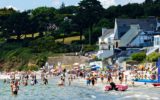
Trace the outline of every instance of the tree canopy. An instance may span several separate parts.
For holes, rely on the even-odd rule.
[[[78,6],[65,6],[64,2],[59,9],[58,9],[51,7],[40,7],[26,11],[20,12],[15,10],[11,8],[10,9],[4,8],[0,9],[0,33],[1,37],[4,37],[8,39],[12,36],[17,36],[17,39],[21,39],[21,35],[32,34],[33,38],[35,33],[39,33],[40,36],[43,36],[45,32],[50,32],[54,37],[58,37],[63,33],[67,34],[64,36],[71,36],[72,33],[80,33],[81,39],[82,42],[82,36],[85,35],[86,37],[86,41],[89,41],[94,44],[97,40],[99,35],[100,35],[102,26],[103,27],[112,28],[114,27],[114,19],[117,18],[144,18],[150,16],[154,16],[159,17],[160,15],[160,1],[158,0],[146,0],[142,3],[141,4],[135,3],[132,4],[130,3],[123,6],[119,5],[115,6],[112,6],[106,9],[103,8],[101,4],[98,0],[83,0],[79,2]],[[71,20],[71,22],[64,21],[64,18],[67,18]]]

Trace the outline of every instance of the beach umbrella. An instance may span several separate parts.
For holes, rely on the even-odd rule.
[[[74,63],[73,66],[78,66],[80,64],[78,63]]]
[[[100,69],[100,66],[96,65],[92,65],[91,68],[91,70],[95,70]]]

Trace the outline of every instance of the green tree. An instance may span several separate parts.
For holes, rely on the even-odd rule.
[[[152,0],[145,0],[146,1],[143,3],[147,4],[151,4],[155,2]]]
[[[17,12],[14,13],[12,13],[8,18],[5,23],[4,27],[7,32],[8,34],[9,32],[9,36],[13,36],[16,35],[17,37],[17,39],[21,39],[21,35],[26,33],[29,25],[28,21],[29,23],[29,16],[27,12],[21,12],[23,13]]]
[[[96,26],[99,27],[103,28],[101,27],[112,28],[113,26],[113,25],[111,21],[105,18],[102,18],[97,24]]]
[[[1,9],[0,10],[0,36],[1,38],[5,38],[8,39],[9,37],[9,33],[7,31],[7,26],[6,28],[7,22],[7,21],[10,15],[16,12],[14,9],[10,8],[11,9],[3,8]]]
[[[72,29],[72,25],[71,22],[72,20],[67,17],[65,17],[63,22],[62,22],[60,26],[63,33],[63,43],[64,45],[64,40],[65,36],[70,34]]]
[[[37,32],[39,32],[40,36],[41,36],[45,35],[42,33],[48,30],[47,29],[49,26],[49,24],[53,24],[51,25],[55,24],[55,17],[56,9],[52,7],[41,7],[34,9],[31,13],[32,21],[34,21],[34,25],[37,25]]]
[[[140,62],[144,60],[145,60],[146,56],[145,52],[141,52],[139,53],[135,53],[131,55],[132,60],[139,61]]]
[[[91,34],[93,29],[92,29],[94,24],[98,22],[103,16],[103,12],[104,10],[102,6],[98,0],[84,0],[80,1],[79,5],[79,9],[77,14],[79,22],[83,24],[84,25],[86,26],[83,26],[89,28],[90,32],[89,33],[89,44],[91,44]]]

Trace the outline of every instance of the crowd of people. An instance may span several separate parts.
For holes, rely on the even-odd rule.
[[[140,73],[141,72],[133,71],[135,72],[130,72],[128,76],[126,73],[125,75],[125,71],[117,71],[109,70],[105,71],[97,70],[94,71],[90,70],[76,70],[72,69],[72,70],[73,71],[64,69],[60,72],[59,72],[56,74],[49,71],[49,74],[47,74],[48,72],[44,70],[45,71],[42,71],[40,76],[42,80],[37,80],[36,74],[32,72],[26,72],[20,73],[18,78],[15,77],[16,73],[14,73],[10,74],[10,82],[9,81],[5,79],[4,82],[5,83],[10,83],[11,88],[11,91],[13,95],[17,95],[20,87],[20,85],[25,86],[31,85],[32,86],[38,84],[36,83],[40,83],[37,81],[41,81],[44,85],[47,85],[48,83],[48,75],[58,76],[59,77],[59,81],[57,85],[60,86],[65,86],[66,84],[66,78],[69,86],[72,85],[73,81],[73,80],[80,79],[86,80],[86,85],[89,86],[95,86],[95,84],[99,85],[98,81],[99,79],[102,84],[110,84],[112,87],[112,89],[116,90],[115,86],[115,82],[117,84],[123,84],[123,83],[127,84],[129,75],[130,76],[132,76],[133,80],[134,78],[136,79],[143,78],[147,78],[147,72],[145,72],[145,75]],[[134,85],[134,82],[131,83]],[[30,85],[29,83],[30,81]]]
[[[10,75],[10,78],[6,79],[4,79],[4,83],[10,83],[11,91],[12,95],[17,95],[20,88],[20,86],[26,86],[31,85],[32,86],[38,84],[38,81],[35,73],[26,72],[22,72],[16,73],[17,72],[13,73],[8,74]],[[41,82],[46,85],[48,84],[48,81],[47,76],[43,71],[41,74]]]

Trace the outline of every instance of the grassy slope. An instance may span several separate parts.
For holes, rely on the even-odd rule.
[[[71,37],[68,37],[64,39],[64,43],[67,44],[71,44],[71,42],[76,40],[80,40],[80,36],[75,36]],[[57,39],[56,42],[62,42],[63,41],[62,37],[61,39]],[[82,38],[83,39],[85,39],[84,35]]]
[[[71,42],[76,40],[80,40],[80,36],[71,36],[73,37],[68,37],[64,38],[64,43],[67,44],[71,44]],[[54,40],[57,42],[63,42],[63,38],[59,39]],[[32,36],[32,34],[27,34],[26,36],[27,38],[31,38]],[[16,36],[11,36],[12,39],[16,39],[18,37]],[[34,37],[36,37],[40,34],[36,33],[35,32]],[[25,37],[25,35],[23,35],[22,34],[21,39],[24,39]],[[83,41],[85,38],[83,35],[82,37]]]
[[[31,38],[32,36],[32,34],[27,34],[26,36],[27,38]],[[16,39],[18,37],[16,36],[11,36],[11,39]],[[35,33],[34,36],[35,37],[39,36],[39,33]],[[22,34],[21,39],[24,39],[25,37],[25,35],[23,35]]]

